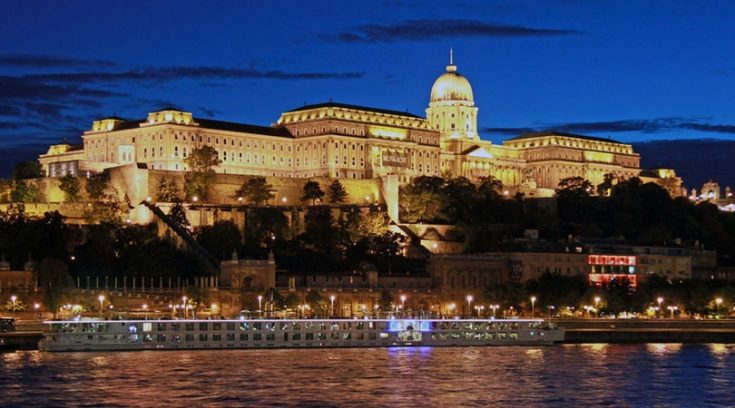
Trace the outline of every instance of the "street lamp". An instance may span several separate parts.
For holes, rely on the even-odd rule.
[[[657,299],[658,306],[659,310],[662,310],[661,307],[662,302],[663,304],[664,298],[659,296]]]
[[[263,297],[262,295],[258,295],[257,297],[258,301],[258,307],[259,317],[262,316],[262,301]]]
[[[330,298],[331,304],[330,315],[334,317],[334,303],[336,298],[335,295],[331,295]]]
[[[98,296],[98,300],[100,303],[100,318],[102,319],[104,318],[103,311],[103,305],[105,300],[105,296],[101,294]]]
[[[405,305],[406,295],[402,295],[400,296],[401,306],[401,310],[402,314],[405,314]]]
[[[147,315],[148,305],[143,303],[142,308],[144,311],[144,319],[147,320]]]
[[[454,303],[450,303],[448,307],[451,314],[454,315],[454,311],[456,310],[456,304]]]
[[[467,295],[466,298],[468,305],[468,315],[469,313],[471,318],[472,317],[471,304],[473,300],[474,299],[472,295]]]
[[[555,309],[555,306],[551,305],[547,307],[548,309],[548,318],[551,319],[552,311],[553,310]]]
[[[722,305],[723,299],[720,297],[719,297],[715,299],[715,301],[717,308],[717,314],[719,317],[719,310],[721,303]]]
[[[212,303],[210,307],[210,315],[216,315],[217,313],[217,309],[218,307],[216,303]]]
[[[495,304],[494,305],[490,305],[489,308],[491,308],[493,310],[493,314],[492,317],[495,318],[496,316],[496,312],[499,307],[499,305]]]
[[[537,300],[536,296],[531,296],[530,301],[531,299],[532,307],[532,313],[531,317],[533,318],[535,314],[535,301]]]
[[[17,303],[17,297],[16,295],[12,295],[10,298],[11,300],[12,314],[14,317],[15,311],[15,310],[17,306],[16,301]]]
[[[182,299],[184,311],[184,318],[186,319],[188,318],[187,313],[187,296],[183,296]]]
[[[598,296],[595,296],[594,298],[596,313],[596,314],[599,318],[599,304],[601,300],[602,299]]]
[[[675,318],[674,317],[674,312],[679,309],[678,308],[677,306],[669,306],[666,308],[670,311],[671,315],[671,319]]]

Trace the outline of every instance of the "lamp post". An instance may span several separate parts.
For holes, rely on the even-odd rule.
[[[549,306],[548,307],[548,319],[551,319],[552,311],[553,310],[555,309],[555,306],[551,305]]]
[[[491,308],[493,312],[492,317],[495,318],[496,316],[496,312],[499,307],[499,305],[495,304],[494,305],[490,305],[489,308]]]
[[[143,303],[142,308],[144,311],[144,320],[147,320],[147,315],[148,305]]]
[[[17,297],[16,295],[13,295],[10,297],[11,301],[12,314],[14,317],[16,307]]]
[[[658,298],[657,296],[657,302],[659,311],[660,310],[662,310],[661,307],[662,302],[663,304],[664,298],[659,296]]]
[[[263,297],[262,295],[258,295],[257,297],[258,301],[258,312],[260,318],[262,315],[262,301]]]
[[[401,306],[401,311],[402,315],[405,315],[405,305],[406,295],[402,295],[400,296]]]
[[[39,320],[41,320],[41,317],[39,312],[40,306],[40,304],[36,302],[33,306],[35,312]]]
[[[719,317],[719,310],[721,303],[722,305],[723,299],[720,297],[719,297],[715,299],[715,301],[717,309],[717,314]]]
[[[537,300],[536,296],[531,296],[530,301],[531,299],[532,307],[532,312],[531,317],[533,318],[535,314],[535,301]]]
[[[675,318],[674,317],[674,312],[679,309],[678,308],[677,306],[669,306],[666,308],[670,311],[671,315],[671,319]]]
[[[187,307],[187,296],[183,296],[182,299],[184,311],[184,318],[186,319],[188,318]]]
[[[333,318],[335,316],[334,313],[334,303],[336,298],[335,295],[331,295],[330,297],[331,305],[330,314]]]
[[[468,305],[468,313],[472,318],[472,313],[471,304],[473,300],[474,299],[472,295],[467,295],[466,298]]]
[[[594,297],[595,307],[597,317],[599,317],[599,304],[601,300],[602,299],[598,296],[596,296]]]
[[[105,296],[101,294],[98,296],[98,300],[100,303],[100,318],[103,319],[104,317],[103,311],[103,307],[105,299]]]
[[[456,309],[456,304],[454,303],[450,303],[448,307],[451,314],[454,316],[455,313],[454,312]]]

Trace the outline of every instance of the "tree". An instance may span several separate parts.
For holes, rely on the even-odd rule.
[[[199,228],[196,232],[196,240],[215,257],[220,260],[228,259],[231,253],[235,250],[240,247],[242,239],[240,232],[237,227],[233,222],[229,221],[217,221],[211,226],[204,226]]]
[[[589,181],[582,177],[578,176],[568,177],[561,180],[560,181],[556,190],[557,194],[561,192],[570,192],[579,195],[589,196],[592,191],[592,185]]]
[[[390,311],[393,307],[393,302],[394,302],[392,294],[388,290],[382,289],[379,295],[378,304],[382,312],[386,312]]]
[[[603,178],[603,182],[597,185],[596,189],[598,196],[609,196],[611,191],[617,180],[614,174],[610,173],[606,173]]]
[[[14,202],[30,203],[38,201],[39,190],[35,183],[26,181],[19,181],[15,183],[15,187],[11,193],[11,200]]]
[[[329,201],[333,203],[341,203],[347,200],[348,194],[346,190],[342,184],[338,179],[334,179],[330,185],[329,184],[328,191]]]
[[[245,237],[248,244],[259,248],[271,248],[276,241],[282,241],[286,239],[289,229],[288,219],[282,212],[273,207],[251,208],[247,213]]]
[[[305,297],[305,300],[309,307],[314,313],[316,317],[326,317],[328,313],[328,306],[326,301],[317,291],[313,290],[309,290]]]
[[[221,164],[217,151],[209,145],[206,145],[192,150],[186,160],[186,162],[191,172],[185,176],[187,195],[190,197],[197,197],[203,200],[207,199],[209,187],[212,183],[216,175],[214,168]]]
[[[176,202],[179,198],[179,194],[180,194],[178,186],[174,178],[161,177],[158,183],[156,191],[156,201],[163,202]]]
[[[186,162],[192,172],[201,173],[206,173],[211,171],[222,163],[218,156],[216,149],[208,145],[206,145],[199,148],[192,149],[188,157],[186,158]]]
[[[44,258],[40,263],[36,270],[38,278],[39,284],[43,291],[44,303],[48,309],[52,311],[55,319],[59,309],[65,302],[67,290],[73,288],[73,280],[69,274],[67,265],[59,259],[53,258]]]
[[[65,193],[66,199],[68,201],[77,201],[79,197],[80,188],[80,183],[78,178],[70,174],[61,178],[59,186],[59,189]]]
[[[174,206],[172,206],[170,210],[168,215],[172,221],[185,228],[191,226],[186,216],[186,211],[181,202],[181,201],[176,200]]]
[[[321,200],[325,194],[321,189],[319,183],[315,181],[308,181],[303,188],[303,194],[302,199],[303,201],[310,200],[312,201],[312,205],[315,205],[317,200]]]
[[[17,299],[14,301],[11,299],[6,302],[6,303],[4,307],[5,311],[8,312],[14,313],[20,311],[26,310],[26,306],[21,299]]]
[[[109,173],[105,172],[93,174],[87,179],[87,181],[85,188],[90,198],[94,200],[99,200],[109,185]]]
[[[26,160],[18,163],[15,167],[13,171],[13,180],[21,180],[37,178],[43,177],[43,172],[40,163],[36,160]]]
[[[260,205],[267,202],[275,197],[275,193],[273,192],[273,188],[271,184],[267,183],[265,177],[258,177],[260,176],[247,179],[236,192],[234,198],[238,199],[241,198],[245,198],[249,201],[257,205]]]
[[[441,191],[444,184],[443,178],[435,177],[430,177],[422,176],[415,179],[413,183],[400,187],[399,204],[401,208],[402,217],[408,222],[447,222],[450,217],[447,215],[448,203],[448,198]]]

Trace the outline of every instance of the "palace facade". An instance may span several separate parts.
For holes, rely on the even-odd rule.
[[[640,174],[640,158],[630,145],[606,139],[556,132],[524,134],[497,145],[480,139],[477,127],[478,108],[474,103],[472,87],[451,59],[445,71],[433,84],[425,117],[403,112],[330,102],[300,107],[283,113],[273,126],[261,126],[197,118],[190,113],[176,108],[168,108],[149,113],[145,119],[132,120],[110,117],[94,121],[91,128],[82,135],[83,147],[63,143],[55,145],[38,158],[48,177],[59,177],[69,174],[77,175],[135,163],[156,170],[187,171],[186,156],[194,149],[207,145],[216,148],[222,164],[216,169],[219,173],[301,178],[320,177],[356,179],[372,179],[395,174],[403,184],[418,176],[463,176],[475,181],[489,176],[499,179],[505,187],[533,195],[550,195],[564,177],[581,176],[598,185],[608,172],[626,179]]]

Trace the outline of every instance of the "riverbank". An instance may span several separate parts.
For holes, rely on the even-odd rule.
[[[735,343],[735,319],[717,320],[648,319],[643,320],[633,319],[553,319],[553,321],[566,329],[565,342],[574,344],[579,343]]]
[[[715,320],[650,319],[641,320],[633,319],[552,319],[553,322],[566,329],[566,333],[564,343],[572,344],[587,343],[613,343],[622,344],[645,343],[731,343],[735,344],[735,319]],[[29,350],[34,350],[38,348],[38,342],[42,337],[43,324],[36,322],[19,323],[17,332],[0,333],[0,351]]]

